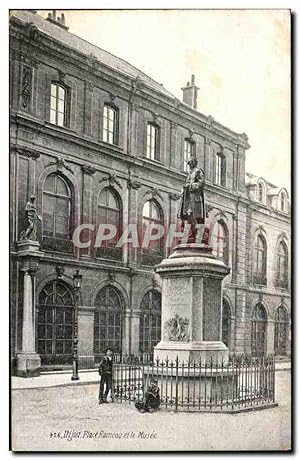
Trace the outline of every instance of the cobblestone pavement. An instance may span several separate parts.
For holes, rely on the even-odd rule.
[[[139,414],[132,405],[116,403],[97,405],[98,386],[94,384],[78,386],[17,390],[12,390],[12,446],[14,450],[123,450],[127,451],[142,450],[285,450],[290,448],[291,421],[290,416],[290,402],[291,375],[289,371],[276,373],[276,397],[279,407],[271,409],[238,414],[177,413],[160,411],[153,414]]]

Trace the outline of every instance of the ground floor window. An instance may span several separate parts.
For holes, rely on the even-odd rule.
[[[41,357],[42,364],[62,363],[72,363],[73,332],[74,298],[71,288],[62,281],[58,280],[47,283],[40,293],[39,300],[37,320],[37,350]]]
[[[140,310],[139,344],[139,349],[140,353],[152,353],[154,347],[161,339],[161,294],[155,290],[151,290],[145,294],[142,300]]]
[[[122,294],[113,286],[104,286],[99,292],[96,298],[95,303],[94,330],[94,352],[96,359],[103,353],[104,353],[106,348],[111,348],[114,353],[122,353],[122,334],[123,312],[123,308],[124,304]]]
[[[274,348],[274,352],[278,355],[282,355],[286,354],[287,349],[288,327],[288,315],[286,310],[283,306],[279,306],[276,311],[275,316],[275,330],[274,341],[275,339]]]
[[[258,303],[253,310],[251,326],[251,352],[253,356],[261,356],[265,354],[266,346],[267,317],[266,310],[262,304]]]

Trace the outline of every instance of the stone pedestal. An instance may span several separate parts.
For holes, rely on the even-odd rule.
[[[16,361],[16,375],[24,377],[30,377],[40,375],[41,360],[35,349],[35,274],[38,269],[38,261],[44,255],[39,249],[40,246],[38,242],[29,240],[27,241],[22,241],[17,243],[18,253],[18,258],[20,261],[20,270],[24,273],[23,286],[23,311],[22,334],[22,350],[17,354]]]
[[[168,259],[164,259],[156,268],[156,272],[162,277],[162,338],[154,350],[154,358],[165,359],[174,359],[178,356],[180,361],[193,360],[210,363],[227,364],[229,353],[228,349],[222,341],[222,280],[231,271],[223,262],[212,255],[212,249],[204,244],[177,245]]]

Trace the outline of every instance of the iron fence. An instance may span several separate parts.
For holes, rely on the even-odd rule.
[[[114,401],[132,404],[143,401],[150,379],[155,378],[160,392],[160,405],[161,409],[180,411],[233,412],[275,406],[275,363],[274,356],[262,357],[232,357],[229,362],[214,363],[212,360],[208,362],[185,362],[177,360],[147,360],[145,356],[140,357],[124,356],[114,364],[113,379],[113,389]]]

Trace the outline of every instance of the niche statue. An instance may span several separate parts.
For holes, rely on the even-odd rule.
[[[37,212],[35,204],[35,196],[32,195],[26,205],[25,210],[27,224],[27,228],[23,231],[22,231],[20,236],[20,240],[23,241],[27,240],[36,241],[37,237],[37,220],[41,221],[42,220],[41,216],[38,215]]]

